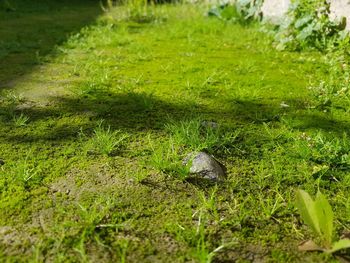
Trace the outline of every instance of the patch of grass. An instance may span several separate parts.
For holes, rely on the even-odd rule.
[[[130,21],[138,23],[149,23],[161,21],[166,18],[164,17],[165,13],[161,13],[159,9],[154,8],[155,2],[143,0],[123,0],[121,5],[110,3],[108,9],[105,9],[108,13],[112,17],[117,20],[123,20]]]
[[[63,43],[70,35],[91,22],[102,12],[97,2],[93,1],[78,1],[80,0],[53,2],[51,1],[39,0],[34,3],[29,3],[22,0],[8,0],[0,2],[0,20],[3,26],[0,32],[0,65],[1,69],[0,78],[0,88],[8,88],[13,86],[13,82],[17,79],[24,73],[29,73],[31,69],[40,63],[39,59],[49,54],[54,50],[55,46]],[[9,63],[13,66],[8,67]]]
[[[198,119],[193,119],[182,121],[178,123],[170,123],[166,125],[166,129],[171,135],[171,137],[177,145],[186,149],[186,148],[192,151],[208,151],[209,153],[213,153],[220,150],[225,151],[235,147],[235,140],[239,134],[239,131],[231,132],[224,132],[220,124],[212,121],[206,121],[196,118]]]
[[[93,135],[87,143],[87,148],[89,152],[94,153],[105,155],[110,155],[121,148],[125,143],[126,140],[129,136],[121,131],[117,130],[112,131],[109,125],[106,129],[103,125],[103,121],[100,121],[97,127],[93,131]]]
[[[335,259],[321,255],[300,253],[297,249],[298,242],[309,238],[294,206],[295,188],[301,188],[311,193],[317,185],[328,198],[334,210],[334,231],[336,236],[350,225],[348,191],[350,180],[347,167],[349,116],[335,94],[327,93],[334,102],[325,108],[315,106],[318,102],[309,86],[328,77],[329,68],[321,54],[308,52],[278,52],[271,48],[270,40],[254,25],[242,26],[202,16],[206,7],[185,4],[148,6],[151,12],[167,19],[153,19],[146,23],[119,16],[127,7],[118,6],[97,18],[93,25],[85,26],[100,9],[92,10],[98,3],[83,2],[76,5],[54,2],[44,5],[23,3],[22,10],[0,16],[4,23],[5,32],[0,32],[8,44],[0,43],[4,69],[0,74],[1,87],[8,87],[12,94],[1,93],[0,110],[0,170],[0,261],[21,261],[40,260],[64,262],[90,261],[95,262],[172,262],[227,261],[326,262]],[[186,180],[188,168],[181,163],[188,153],[199,150],[208,152],[221,159],[227,167],[227,180],[216,185]],[[29,118],[28,125],[17,127],[12,118],[21,114]],[[64,24],[65,32],[73,34],[67,38],[58,22]],[[12,35],[13,28],[24,30]],[[334,84],[342,84],[334,77]]]
[[[19,115],[15,115],[13,118],[14,125],[17,127],[21,127],[26,126],[29,120],[29,117],[25,115],[22,113]]]
[[[24,161],[18,163],[18,164],[15,168],[14,166],[13,174],[15,178],[17,178],[18,181],[23,183],[25,184],[30,180],[36,176],[38,172],[36,170],[34,166],[34,165],[28,163],[27,157]]]
[[[149,140],[151,155],[148,161],[149,164],[158,171],[168,175],[174,176],[179,179],[184,180],[189,174],[189,167],[183,165],[184,152],[180,145],[176,144],[174,140],[172,138],[160,144],[155,144],[153,141]]]
[[[350,162],[349,156],[350,148],[349,141],[345,132],[341,137],[332,138],[320,132],[316,133],[318,134],[312,135],[302,134],[296,142],[296,152],[304,159],[308,159],[314,163],[314,175],[324,175],[337,169],[340,170],[348,170]]]

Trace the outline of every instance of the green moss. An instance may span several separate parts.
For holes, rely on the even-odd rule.
[[[6,163],[0,167],[0,233],[6,229],[8,234],[0,236],[0,258],[16,261],[44,260],[62,262],[90,261],[95,262],[121,261],[124,257],[128,262],[168,262],[201,261],[210,257],[210,252],[225,245],[213,258],[219,261],[245,262],[255,260],[315,262],[327,261],[323,255],[310,255],[297,252],[297,244],[311,235],[301,225],[293,205],[295,187],[302,187],[312,193],[319,185],[330,198],[336,212],[339,233],[349,222],[346,194],[349,183],[347,167],[334,164],[330,175],[321,179],[312,171],[324,163],[312,158],[325,146],[341,142],[349,126],[349,117],[340,109],[333,109],[332,114],[312,108],[313,98],[308,86],[324,77],[328,73],[319,53],[279,53],[271,47],[270,40],[253,25],[246,27],[204,17],[202,7],[187,5],[166,5],[154,8],[157,18],[146,24],[120,18],[124,9],[117,8],[65,40],[56,41],[34,47],[24,45],[25,40],[34,41],[33,25],[39,18],[51,20],[58,16],[74,30],[99,11],[92,5],[82,6],[77,4],[68,10],[54,10],[47,12],[33,8],[31,14],[19,13],[7,14],[11,19],[7,23],[26,21],[25,34],[18,32],[0,32],[4,39],[15,40],[18,33],[20,54],[1,44],[8,55],[3,56],[1,82],[13,81],[10,86],[13,93],[3,92],[0,103],[0,158]],[[179,163],[188,149],[207,148],[228,167],[228,181],[216,186],[203,182],[192,182],[177,179],[176,170],[159,169],[152,161],[157,150],[166,149],[172,139],[177,154],[168,159]],[[127,142],[113,154],[103,155],[86,150],[102,120],[111,133],[117,130],[129,135]],[[193,147],[182,132],[176,140],[176,131],[182,131],[186,123],[199,120],[218,122],[221,132],[213,135],[215,142],[206,147],[200,129],[191,136],[201,136]],[[308,137],[315,138],[320,132],[325,139],[324,145],[312,150],[306,148],[302,156],[300,149]],[[18,127],[11,117],[22,113],[29,118],[26,125]],[[38,50],[44,54],[39,65],[33,55]],[[56,34],[50,29],[43,36]],[[42,30],[54,26],[48,22]],[[219,138],[234,133],[233,138]],[[59,29],[58,35],[62,35],[67,30]],[[27,61],[24,68],[21,58]]]

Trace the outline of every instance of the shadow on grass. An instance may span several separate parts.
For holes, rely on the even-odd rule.
[[[309,131],[311,130],[316,131],[320,130],[333,133],[335,135],[341,137],[344,132],[349,132],[350,124],[348,121],[335,119],[332,113],[322,111],[315,109],[310,109],[308,105],[302,100],[295,99],[286,101],[287,107],[281,107],[278,103],[274,104],[269,104],[256,100],[234,100],[229,102],[232,104],[231,112],[241,123],[249,123],[260,124],[264,123],[285,121],[289,122],[288,127],[302,131]]]
[[[30,118],[30,123],[34,123],[37,131],[27,132],[25,130],[17,129],[18,132],[4,134],[3,138],[9,141],[22,142],[33,142],[39,140],[56,140],[61,141],[74,139],[80,130],[85,130],[94,129],[100,120],[105,120],[105,124],[110,126],[112,130],[117,129],[128,131],[131,135],[141,131],[154,130],[160,130],[164,129],[165,124],[171,120],[177,122],[199,113],[205,112],[205,109],[195,104],[188,102],[184,102],[180,104],[165,101],[150,95],[134,93],[121,93],[119,94],[107,93],[96,97],[59,97],[54,99],[54,103],[50,106],[38,107],[31,106],[13,110],[17,106],[9,105],[0,105],[0,116],[4,125],[11,123],[11,119],[14,115],[18,116],[22,113]]]
[[[310,110],[306,108],[300,108],[301,102],[297,100],[288,101],[290,108],[282,108],[278,105],[268,104],[258,101],[251,100],[229,101],[230,108],[222,108],[218,107],[214,110],[194,101],[168,101],[149,94],[132,92],[126,93],[118,93],[100,92],[97,96],[63,97],[54,97],[52,105],[41,107],[30,107],[14,110],[13,114],[18,116],[22,113],[30,118],[30,123],[35,124],[36,129],[15,129],[11,132],[3,135],[4,140],[18,142],[34,142],[39,140],[60,141],[75,140],[80,130],[93,130],[99,121],[103,120],[113,129],[122,129],[131,134],[147,131],[163,131],[166,125],[170,122],[174,123],[199,117],[204,120],[215,121],[231,129],[240,128],[243,132],[243,137],[256,136],[256,138],[249,138],[258,144],[265,141],[263,123],[279,123],[289,121],[288,127],[301,131],[316,131],[320,130],[331,132],[335,136],[341,136],[350,129],[350,122],[335,120],[331,115],[315,110]],[[9,106],[1,105],[0,110],[0,120],[5,125],[11,121]],[[13,129],[9,124],[8,129]]]
[[[34,1],[15,0],[9,1],[11,8],[3,7],[0,0],[0,89],[5,88],[11,88],[16,80],[20,77],[30,72],[32,68],[39,64],[41,57],[51,53],[55,47],[65,41],[70,34],[77,32],[83,27],[93,22],[101,12],[99,1],[89,0],[64,0],[60,1],[56,0],[38,0]]]

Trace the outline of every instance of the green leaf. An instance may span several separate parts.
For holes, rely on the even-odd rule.
[[[326,242],[327,244],[325,245],[330,246],[332,242],[333,230],[333,219],[334,217],[332,209],[329,203],[323,194],[319,191],[316,196],[315,205],[316,212],[319,224],[319,227],[323,235],[322,236]]]
[[[299,41],[303,41],[310,37],[312,34],[314,29],[314,25],[312,24],[310,24],[304,28],[298,33],[296,37]]]
[[[296,205],[303,220],[314,232],[316,234],[320,236],[322,236],[320,229],[319,223],[315,206],[315,202],[312,199],[308,193],[302,190],[298,190],[296,194]]]
[[[308,16],[305,16],[301,18],[296,20],[295,22],[295,26],[296,28],[300,28],[308,24],[309,24],[309,22],[314,18],[310,15],[306,15]]]
[[[333,242],[332,249],[325,251],[328,253],[333,253],[339,250],[343,249],[350,248],[350,239],[342,239],[338,241],[334,243]]]

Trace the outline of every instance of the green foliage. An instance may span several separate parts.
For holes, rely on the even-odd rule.
[[[334,22],[329,19],[330,9],[330,2],[323,0],[295,0],[291,5],[291,6],[286,17],[278,27],[275,39],[277,49],[282,50],[286,49],[293,50],[298,50],[308,48],[316,48],[322,50],[324,50],[330,46],[336,44],[342,33],[345,27],[345,19],[343,19],[339,22]]]
[[[103,7],[104,11],[108,12],[108,14],[116,20],[124,20],[133,21],[139,23],[148,23],[157,21],[161,20],[161,16],[154,7],[155,1],[143,0],[122,0],[117,4],[110,0],[107,0],[107,7]]]
[[[19,127],[26,126],[29,120],[29,117],[25,115],[22,113],[19,115],[17,115],[13,116],[13,121],[15,125],[15,126]]]
[[[349,36],[346,32],[338,41],[339,45],[330,47],[327,54],[324,56],[324,60],[327,67],[328,74],[318,85],[314,85],[309,88],[313,94],[314,97],[313,106],[314,107],[325,112],[331,112],[335,109],[341,109],[346,112],[348,112],[350,108],[350,92],[349,88],[350,78],[350,69],[349,65],[350,53]]]
[[[226,3],[215,6],[211,8],[208,12],[208,16],[214,16],[224,20],[227,20],[240,23],[241,24],[245,24],[255,20],[259,19],[261,15],[260,12],[261,6],[263,2],[262,0],[239,0],[232,4]]]
[[[199,119],[190,119],[192,120],[187,120],[177,123],[173,122],[166,125],[166,130],[170,133],[172,138],[176,144],[192,151],[202,151],[204,150],[210,153],[213,153],[219,151],[228,151],[233,148],[235,141],[239,134],[239,131],[231,132],[225,132],[222,127],[218,124],[214,122],[210,122]]]
[[[16,9],[13,5],[10,0],[3,0],[1,1],[0,2],[0,11],[11,12],[17,11],[16,10]]]
[[[94,129],[94,133],[93,136],[88,142],[87,146],[90,152],[105,155],[110,155],[116,151],[120,149],[125,142],[129,135],[126,134],[119,130],[111,131],[110,126],[106,127],[108,128],[103,127],[103,121],[100,121],[97,128]]]
[[[119,262],[121,263],[125,263],[127,262],[126,257],[127,259],[127,254],[130,243],[131,242],[127,239],[122,239],[118,241],[118,248]]]
[[[333,225],[334,215],[331,207],[328,201],[323,194],[319,190],[314,201],[310,195],[306,192],[302,190],[298,190],[296,196],[296,205],[303,221],[309,226],[316,236],[320,239],[322,250],[328,253],[333,253],[339,250],[343,249],[350,248],[350,239],[342,239],[338,241],[333,243]],[[310,250],[314,250],[314,248],[310,246]]]
[[[309,226],[316,235],[321,238],[322,245],[329,248],[332,242],[333,228],[333,212],[328,202],[323,195],[319,192],[317,193],[315,201],[312,199],[308,193],[302,190],[298,190],[296,197],[296,204],[300,214],[305,223]]]
[[[211,263],[218,252],[224,248],[223,244],[214,250],[210,252],[210,250],[208,242],[206,239],[206,232],[205,225],[207,222],[207,218],[206,220],[205,215],[206,214],[201,211],[199,211],[198,223],[197,224],[196,232],[194,236],[195,248],[193,252],[194,258],[200,263]]]
[[[240,26],[217,19],[204,19],[202,7],[193,5],[159,6],[169,18],[165,24],[138,24],[126,20],[115,22],[120,12],[120,6],[103,15],[96,24],[89,26],[53,51],[52,57],[40,66],[23,73],[20,65],[36,65],[35,58],[22,60],[26,52],[5,57],[6,67],[0,82],[30,99],[23,102],[15,98],[15,112],[30,117],[30,125],[19,127],[13,126],[12,117],[5,115],[12,103],[5,99],[0,104],[0,158],[6,164],[0,165],[0,232],[9,231],[0,237],[0,261],[26,262],[35,256],[38,261],[61,262],[91,261],[138,262],[145,260],[167,262],[210,260],[220,262],[262,260],[275,262],[322,261],[325,256],[317,254],[306,255],[289,248],[290,244],[298,242],[300,233],[291,212],[293,196],[292,191],[296,185],[309,189],[316,181],[309,173],[315,163],[308,157],[313,156],[325,160],[321,150],[302,156],[296,155],[294,138],[300,136],[300,130],[311,135],[315,130],[332,131],[333,139],[342,139],[341,134],[348,129],[349,114],[331,105],[332,114],[321,112],[314,118],[314,111],[307,107],[312,99],[305,87],[318,78],[327,75],[324,64],[316,53],[282,53],[272,49],[268,39],[254,28]],[[25,50],[39,50],[29,38],[40,31],[49,32],[41,39],[58,38],[76,28],[60,27],[67,21],[89,20],[83,13],[89,1],[81,1],[83,8],[63,9],[63,15],[32,12],[30,18],[17,17],[20,12],[15,12],[11,21],[0,16],[8,31],[15,34],[11,41]],[[186,170],[181,161],[193,147],[206,145],[227,164],[228,178],[216,186],[218,190],[212,192],[210,186],[200,182],[179,181]],[[133,133],[120,155],[111,157],[99,154],[91,156],[81,151],[85,146],[89,153],[98,153],[89,140],[94,138],[99,118],[105,119],[103,130],[110,134],[116,129]],[[330,174],[338,180],[325,180],[327,195],[334,195],[337,227],[349,224],[348,188],[350,176],[337,165]],[[186,130],[179,125],[190,121],[194,113],[207,120],[215,120],[219,125],[220,132],[207,131],[210,127],[200,127],[199,138],[193,146],[185,137],[188,133],[180,131],[181,145],[176,142],[173,132],[164,128],[165,124],[177,126],[173,130]],[[226,133],[241,130],[237,138],[223,145]],[[222,245],[229,240],[236,240],[234,249],[225,250]],[[25,166],[24,159],[30,149],[32,153]],[[13,57],[18,57],[17,63],[6,63]],[[14,175],[27,174],[25,181]],[[86,134],[79,140],[79,128]],[[9,38],[1,31],[2,41]],[[288,104],[288,108],[280,107],[281,102]],[[30,20],[39,21],[35,28]],[[151,135],[152,143],[148,142],[147,133]],[[16,170],[16,166],[22,166],[22,172]],[[52,23],[54,27],[40,27]],[[9,77],[5,72],[15,72]],[[199,210],[203,211],[199,222]],[[109,198],[96,200],[104,196]]]
[[[150,149],[152,153],[150,159],[146,162],[160,172],[168,175],[173,176],[182,180],[186,179],[189,174],[189,167],[182,164],[183,153],[181,153],[181,149],[179,145],[171,138],[165,141],[160,144],[156,144],[149,136],[149,143]]]
[[[206,151],[210,153],[228,153],[231,149],[235,147],[234,144],[239,132],[224,132],[222,129],[217,123],[213,122],[202,121],[201,119],[191,119],[188,120],[177,122],[172,121],[165,126],[166,131],[170,134],[169,138],[160,144],[156,144],[149,136],[149,143],[152,154],[149,163],[152,167],[163,173],[177,177],[183,180],[189,175],[190,162],[187,166],[183,164],[183,160],[188,153],[199,151]]]
[[[342,170],[348,170],[350,167],[350,145],[348,137],[345,132],[342,137],[338,138],[338,137],[332,139],[320,132],[313,136],[308,136],[305,134],[303,134],[296,144],[296,149],[298,153],[303,159],[311,161],[318,165],[325,166],[322,168],[323,172],[328,170],[333,171],[337,169]],[[315,173],[319,171],[316,169]]]
[[[16,187],[22,187],[25,189],[29,189],[33,186],[37,186],[41,182],[42,176],[42,172],[37,163],[33,162],[33,153],[28,153],[23,159],[19,159],[15,165],[11,165],[7,166],[5,170],[0,170],[0,175],[1,179],[6,178],[9,183],[8,187],[8,191],[15,191]],[[1,188],[4,181],[0,182],[0,188]]]
[[[350,248],[350,239],[340,239],[340,240],[335,242],[332,244],[332,248],[329,250],[325,252],[332,253],[336,252],[343,249],[345,249]]]
[[[187,243],[191,248],[191,257],[200,263],[209,263],[213,262],[215,257],[226,247],[230,247],[236,244],[235,240],[233,241],[221,244],[214,249],[212,249],[209,240],[209,234],[210,236],[209,227],[211,222],[209,214],[205,203],[203,206],[192,215],[192,220],[196,225],[191,224],[190,226],[184,227],[180,224],[168,224],[167,231],[175,235],[177,240],[181,242]]]

